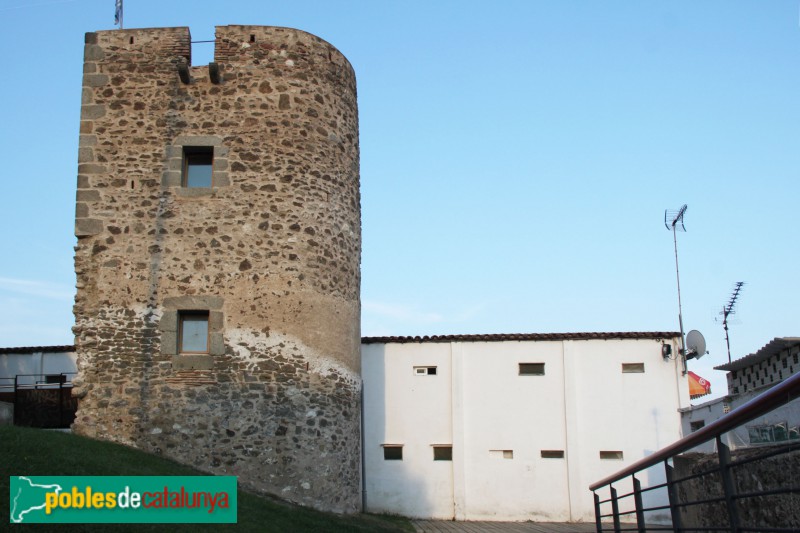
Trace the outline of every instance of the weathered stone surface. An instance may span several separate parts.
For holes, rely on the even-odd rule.
[[[103,230],[103,221],[98,219],[76,218],[75,233],[76,237],[85,237],[100,234]]]
[[[756,456],[763,455],[767,450],[760,448],[733,450],[731,460],[744,462],[731,469],[736,494],[751,494],[797,487],[797,475],[800,470],[800,449],[760,460],[750,461]],[[800,531],[800,515],[797,511],[797,496],[788,493],[737,499],[736,506],[741,526],[753,528],[789,528]],[[707,475],[684,481],[677,485],[678,501],[687,503],[725,496],[718,471],[719,464],[717,454],[688,453],[674,457],[675,476],[679,479],[700,473],[714,471]],[[729,525],[727,506],[716,503],[680,506],[682,523],[685,528],[703,528],[724,527]]]
[[[191,67],[192,84],[181,84],[174,65],[190,58],[188,28],[101,31],[88,35],[84,84],[78,214],[90,213],[92,219],[77,217],[75,328],[81,400],[74,430],[78,433],[121,442],[170,457],[208,472],[238,475],[240,484],[322,509],[350,512],[360,509],[360,220],[358,123],[354,72],[343,55],[321,39],[298,30],[255,26],[223,26],[216,29],[215,59],[223,75],[219,84],[212,83],[206,67]],[[213,146],[213,187],[200,189],[181,187],[183,146]],[[209,354],[179,354],[179,312],[205,310],[209,319]]]
[[[101,118],[106,114],[106,105],[100,105],[86,104],[82,106],[81,116],[82,120],[92,120],[96,119]]]
[[[83,82],[84,86],[89,87],[101,87],[109,83],[109,77],[104,74],[90,74],[88,73],[84,75]]]

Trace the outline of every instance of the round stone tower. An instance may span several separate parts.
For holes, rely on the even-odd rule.
[[[321,509],[348,512],[360,510],[360,215],[358,122],[354,71],[346,58],[326,41],[296,29],[254,26],[216,27],[215,60],[207,66],[192,67],[189,28],[136,29],[95,32],[86,35],[76,213],[76,342],[79,372],[75,391],[80,400],[75,432],[128,444],[215,473],[239,476],[240,484]]]

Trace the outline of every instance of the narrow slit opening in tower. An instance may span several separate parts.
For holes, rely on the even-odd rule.
[[[191,51],[190,49],[190,62],[191,66],[205,66],[214,61],[214,57],[215,39],[190,40]]]

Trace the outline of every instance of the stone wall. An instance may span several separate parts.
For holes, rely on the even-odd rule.
[[[192,68],[189,28],[136,29],[89,33],[86,37],[76,213],[76,346],[79,372],[74,393],[81,398],[75,432],[115,441],[164,455],[212,473],[238,475],[240,484],[322,509],[349,512],[360,509],[360,214],[358,123],[354,71],[344,56],[322,39],[294,29],[253,26],[225,26],[216,28],[215,64]],[[177,321],[182,311],[208,312],[210,345],[204,354],[181,354]],[[186,146],[203,146],[213,151],[212,187],[191,189],[182,185],[183,155]]]
[[[737,494],[755,493],[797,487],[797,479],[800,472],[800,451],[795,451],[752,462],[747,462],[732,468],[732,476]],[[797,494],[777,494],[737,500],[737,509],[741,527],[758,528],[791,528],[800,529],[800,508],[797,504]],[[681,507],[682,525],[686,528],[727,527],[729,523],[727,506],[722,502]],[[719,474],[714,472],[705,476],[682,482],[678,485],[678,499],[682,502],[696,501],[724,496]],[[676,479],[712,470],[718,466],[717,454],[690,453],[674,457]],[[732,450],[732,461],[743,460],[772,451],[773,447]]]

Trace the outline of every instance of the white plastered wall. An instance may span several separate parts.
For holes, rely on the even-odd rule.
[[[362,346],[362,373],[364,381],[365,469],[367,510],[419,517],[471,520],[593,521],[594,514],[590,484],[682,437],[679,409],[688,405],[688,385],[678,360],[663,360],[660,341],[653,339],[592,340],[366,344]],[[431,445],[453,443],[453,461],[433,461]],[[403,444],[403,461],[384,461],[382,444]],[[545,376],[519,376],[519,363],[545,363]],[[414,376],[413,366],[437,366],[436,376]],[[644,363],[645,373],[622,373],[622,363]],[[605,460],[599,458],[599,451],[622,451],[623,460]],[[542,458],[542,450],[565,452],[563,458]],[[677,353],[676,339],[667,340],[673,344],[673,353]]]

